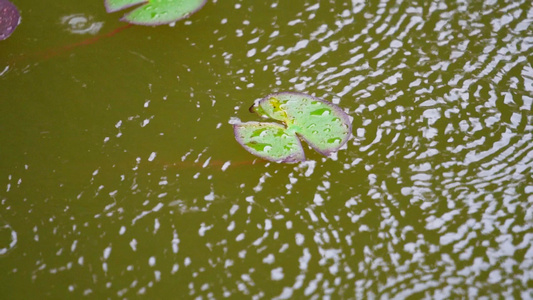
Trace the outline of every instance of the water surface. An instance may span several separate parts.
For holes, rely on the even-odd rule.
[[[135,298],[142,294],[149,298],[234,299],[368,299],[533,298],[533,143],[533,58],[533,7],[530,1],[271,1],[263,4],[240,1],[211,1],[198,13],[172,27],[123,27],[118,14],[106,14],[101,1],[39,3],[15,0],[23,19],[15,34],[0,44],[0,182],[0,292],[5,299],[52,298]],[[353,117],[354,138],[332,159],[307,150],[308,161],[298,165],[268,164],[248,154],[234,139],[229,119],[256,120],[247,110],[254,100],[270,93],[289,90],[307,92],[340,105]]]

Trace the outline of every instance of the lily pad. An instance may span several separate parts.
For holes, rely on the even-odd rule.
[[[269,95],[262,99],[252,106],[252,110],[264,117],[269,117],[284,122],[288,128],[292,128],[297,133],[313,148],[317,151],[327,156],[331,153],[336,151],[347,142],[351,135],[351,123],[348,115],[340,108],[334,104],[326,101],[306,94],[293,92],[283,92]]]
[[[234,132],[237,140],[246,150],[255,155],[268,160],[279,162],[292,163],[305,160],[305,155],[299,139],[296,135],[281,124],[273,123],[248,122],[234,125]]]
[[[0,0],[0,40],[4,40],[8,38],[14,31],[16,27],[20,24],[20,14],[18,10],[15,5],[10,2],[6,0]]]
[[[286,136],[299,136],[318,152],[327,156],[337,151],[347,142],[351,135],[352,127],[349,116],[340,108],[334,104],[306,94],[293,92],[283,92],[269,95],[255,103],[249,110],[263,117],[270,118],[283,122],[285,126],[278,125],[278,135],[282,132]],[[282,160],[279,156],[273,157],[270,153],[250,151],[250,145],[246,144],[254,133],[253,142],[260,144],[267,144],[278,149],[283,149],[285,141],[279,138],[275,134],[269,135],[256,134],[261,131],[245,130],[240,128],[256,127],[262,124],[276,124],[272,123],[249,122],[240,124],[234,126],[237,139],[246,149],[254,154],[273,161],[292,162],[304,160],[303,150],[291,149],[292,153],[303,153],[290,160]],[[291,146],[301,145],[292,143]],[[279,126],[285,130],[280,131]],[[263,138],[268,137],[268,141]]]
[[[121,20],[138,25],[159,25],[172,23],[185,18],[202,8],[208,0],[105,0],[105,4],[107,12],[114,12],[135,6],[139,6],[123,16]]]

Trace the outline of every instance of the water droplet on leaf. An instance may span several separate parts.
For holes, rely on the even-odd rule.
[[[340,138],[331,138],[333,139],[328,139],[327,143],[328,142],[330,144],[338,144],[342,141],[341,140]]]
[[[330,114],[330,110],[326,108],[320,108],[322,109],[318,109],[311,112],[310,115],[319,116],[328,115]]]

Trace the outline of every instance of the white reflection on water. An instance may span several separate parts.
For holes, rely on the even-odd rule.
[[[64,289],[76,296],[107,291],[120,297],[152,296],[160,291],[198,298],[242,297],[247,298],[393,298],[420,297],[465,298],[529,296],[533,265],[531,169],[533,165],[532,127],[533,71],[527,59],[533,43],[524,31],[531,23],[531,10],[527,4],[484,3],[482,8],[433,1],[428,8],[411,3],[352,1],[353,7],[331,3],[310,4],[290,2],[303,7],[296,13],[288,7],[267,13],[248,10],[241,15],[220,15],[217,26],[239,21],[237,30],[215,31],[209,44],[218,46],[209,63],[185,67],[194,79],[186,84],[188,89],[161,99],[131,99],[133,109],[104,126],[102,153],[97,164],[88,162],[90,171],[83,187],[74,186],[79,198],[63,202],[49,197],[36,208],[19,200],[20,180],[26,173],[8,178],[2,207],[13,216],[31,224],[26,245],[6,254],[32,261],[19,273],[12,269],[10,275],[31,274],[33,281],[49,282],[71,271],[78,276],[64,276]],[[219,149],[230,147],[231,133],[222,138],[227,118],[248,106],[257,97],[279,86],[326,95],[353,114],[357,134],[351,145],[331,159],[317,157],[296,166],[242,163],[235,159],[248,153],[219,153]],[[234,88],[230,96],[195,85],[196,81],[225,84]],[[499,14],[489,28],[480,18]],[[178,80],[188,81],[187,76],[176,71]],[[202,124],[202,131],[186,124]]]
[[[73,34],[77,34],[81,35],[86,34],[96,35],[100,31],[103,26],[103,22],[98,22],[94,21],[92,16],[87,16],[83,14],[71,14],[73,15],[68,15],[61,17],[61,24],[66,25],[66,30]]]
[[[18,242],[18,238],[17,233],[9,224],[5,224],[1,227],[0,228],[0,232],[9,231],[10,240],[8,244],[4,244],[3,241],[0,250],[0,256],[7,254],[10,250],[13,250],[16,246]],[[0,216],[0,221],[2,221],[3,222],[2,218]]]

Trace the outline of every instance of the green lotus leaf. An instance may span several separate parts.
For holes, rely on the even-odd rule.
[[[121,20],[138,25],[157,25],[168,24],[185,18],[197,11],[204,6],[207,0],[105,0],[105,4],[107,12],[113,12],[125,9],[134,6],[141,5],[125,15]]]
[[[233,125],[236,139],[246,150],[255,155],[268,160],[276,162],[293,163],[305,160],[305,155],[299,139],[294,132],[280,124],[273,123],[247,122]]]
[[[352,126],[348,115],[340,108],[334,104],[326,101],[306,94],[293,92],[283,92],[271,94],[254,104],[250,110],[256,112],[261,116],[270,118],[284,122],[289,130],[296,132],[301,137],[315,150],[327,156],[333,152],[337,151],[347,142],[351,135]]]

